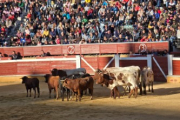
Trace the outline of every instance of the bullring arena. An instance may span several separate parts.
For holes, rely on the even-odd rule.
[[[0,72],[1,76],[0,81],[0,104],[1,102],[0,116],[1,120],[27,120],[38,119],[42,120],[61,119],[65,120],[78,119],[82,120],[87,119],[97,120],[102,119],[112,120],[116,119],[131,120],[168,120],[170,119],[175,120],[179,120],[180,116],[180,104],[179,100],[180,96],[179,79],[179,58],[170,54],[166,56],[138,55],[134,55],[130,56],[125,54],[95,55],[88,56],[81,54],[71,54],[73,53],[62,56],[35,57],[29,58],[24,57],[20,60],[9,60],[9,57],[1,59],[0,64]],[[117,87],[121,93],[120,99],[116,98],[117,99],[110,98],[110,89],[94,83],[94,89],[93,100],[90,100],[90,95],[83,95],[81,102],[75,102],[75,99],[68,101],[65,99],[63,102],[61,99],[49,98],[48,93],[48,87],[43,76],[45,74],[49,74],[52,68],[65,69],[85,68],[89,74],[93,75],[96,69],[104,69],[110,67],[121,67],[130,66],[133,65],[139,66],[141,69],[145,66],[151,67],[154,72],[155,83],[154,84],[154,93],[147,92],[147,95],[138,95],[136,99],[133,96],[129,99],[127,95],[123,95],[123,90],[121,87]],[[25,87],[20,78],[25,75],[32,78],[37,77],[40,82],[40,98],[26,97],[26,92]],[[29,48],[27,47],[14,48],[2,48],[5,54],[14,50],[19,51],[22,55],[26,56],[25,53],[28,53],[24,50]],[[145,43],[147,47],[149,43]],[[34,93],[32,90],[32,97]],[[64,46],[62,46],[68,48],[70,47]],[[29,51],[27,57],[30,54]],[[37,52],[33,54],[39,54]],[[88,53],[84,50],[87,55]],[[50,46],[48,46],[50,51]]]

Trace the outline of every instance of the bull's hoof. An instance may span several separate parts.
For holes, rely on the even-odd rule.
[[[152,90],[152,93],[154,93],[154,90]]]
[[[131,98],[131,95],[128,95],[128,98]]]
[[[50,95],[49,98],[51,98]]]
[[[27,95],[26,97],[28,97]]]
[[[36,98],[35,95],[34,98]]]

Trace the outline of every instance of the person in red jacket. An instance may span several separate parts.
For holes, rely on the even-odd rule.
[[[143,38],[139,41],[142,42],[148,42],[148,40],[147,36],[143,36]]]

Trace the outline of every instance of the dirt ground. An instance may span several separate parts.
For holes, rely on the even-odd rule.
[[[40,98],[35,99],[32,97],[26,98],[26,93],[25,86],[18,81],[13,83],[12,81],[7,83],[3,82],[0,82],[0,120],[61,120],[78,120],[76,119],[83,120],[113,120],[117,119],[126,120],[180,120],[180,84],[164,83],[155,83],[154,87],[155,93],[148,93],[148,95],[138,96],[136,99],[132,97],[130,99],[126,96],[121,96],[120,99],[113,99],[109,97],[110,91],[106,87],[102,87],[99,85],[94,85],[94,100],[89,100],[90,96],[84,96],[81,102],[69,101],[61,101],[61,99],[57,100],[53,98],[49,99],[48,96],[48,91],[47,84],[43,81],[40,82],[40,86],[41,94]]]

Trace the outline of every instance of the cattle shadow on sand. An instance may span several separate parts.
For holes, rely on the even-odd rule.
[[[154,93],[152,93],[148,92],[148,89],[147,91],[147,95],[154,95],[161,96],[168,95],[179,94],[180,92],[180,87],[176,87],[178,88],[159,88],[154,90]]]

